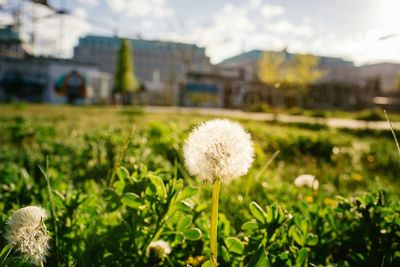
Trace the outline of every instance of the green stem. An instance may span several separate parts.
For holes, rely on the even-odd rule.
[[[115,162],[114,165],[111,175],[109,178],[109,185],[112,186],[112,184],[115,178],[116,173],[124,158],[127,150],[132,139],[134,134],[134,127],[132,127],[130,133],[125,140],[125,141],[122,148],[118,155],[118,157]]]
[[[396,144],[399,155],[400,158],[400,148],[395,132],[391,122],[385,109],[384,111],[385,115],[387,120],[389,124],[390,129],[392,133],[394,140]]]
[[[57,264],[58,266],[59,262],[59,256],[58,249],[59,251],[58,232],[57,221],[56,214],[56,210],[53,193],[50,180],[51,178],[49,175],[49,159],[47,155],[46,160],[46,170],[44,171],[40,165],[39,168],[43,175],[46,181],[47,187],[47,191],[50,204],[50,209],[51,217],[53,228],[54,233],[55,247],[54,252],[55,250],[55,256]]]
[[[1,252],[1,255],[0,260],[5,252],[5,255],[3,259],[0,264],[0,266],[3,266],[3,262],[4,263],[11,252],[12,250],[12,246],[9,244],[7,244],[3,249]]]
[[[44,267],[43,261],[40,262],[40,267]]]
[[[217,236],[218,214],[218,204],[219,194],[221,182],[219,179],[216,179],[213,184],[212,191],[212,199],[211,220],[211,234],[210,239],[211,261],[211,265],[212,267],[216,267],[218,266],[217,257],[218,246],[217,245]]]

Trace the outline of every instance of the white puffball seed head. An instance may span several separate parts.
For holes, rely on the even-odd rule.
[[[5,236],[6,239],[11,246],[23,256],[24,260],[33,264],[38,265],[42,262],[44,262],[49,249],[49,242],[50,238],[43,223],[47,216],[46,212],[43,208],[35,206],[28,206],[14,212],[7,222],[7,226]]]
[[[153,253],[154,254],[159,258],[161,259],[165,257],[171,253],[171,249],[168,243],[162,240],[157,240],[159,241],[152,241],[149,245],[149,253]]]
[[[197,176],[201,179],[212,183],[215,179],[219,179],[223,182],[228,182],[247,173],[252,164],[254,151],[250,134],[238,123],[225,119],[214,119],[198,125],[190,134],[184,145],[184,152],[185,164],[187,168],[192,175]]]

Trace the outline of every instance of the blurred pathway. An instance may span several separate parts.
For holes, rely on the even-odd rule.
[[[223,117],[227,117],[239,119],[262,121],[272,121],[277,120],[278,122],[289,123],[297,123],[320,124],[335,128],[365,129],[390,129],[387,121],[364,121],[352,119],[340,118],[319,118],[297,115],[289,115],[283,114],[275,115],[270,113],[252,112],[245,112],[240,110],[236,110],[212,108],[175,107],[146,106],[144,111],[152,113],[172,113],[195,114],[212,116]],[[397,130],[400,130],[400,122],[392,122],[393,127]]]

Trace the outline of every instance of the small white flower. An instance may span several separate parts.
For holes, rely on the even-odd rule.
[[[40,207],[34,206],[28,206],[14,212],[7,222],[7,226],[5,236],[6,239],[11,246],[22,255],[25,261],[38,265],[42,262],[44,262],[49,249],[49,242],[50,238],[43,223],[47,216],[46,211]]]
[[[308,174],[304,174],[297,177],[294,182],[295,186],[300,187],[304,187],[306,186],[312,188],[313,190],[317,190],[319,186],[319,181],[312,175]]]
[[[200,178],[200,179],[212,182],[216,179],[220,179],[223,182],[228,182],[232,179],[239,177],[247,173],[253,161],[253,153],[254,155],[253,145],[250,134],[238,123],[225,119],[214,119],[198,125],[190,134],[184,146],[184,152],[185,164],[191,174]]]
[[[159,241],[154,241],[149,244],[149,250],[150,254],[153,253],[159,257],[157,258],[163,258],[169,254],[171,253],[171,249],[168,243],[162,240],[157,240]]]

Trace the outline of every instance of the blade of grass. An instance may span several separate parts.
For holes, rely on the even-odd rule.
[[[54,233],[55,249],[55,253],[57,265],[58,267],[59,262],[58,251],[59,245],[57,224],[56,221],[57,221],[55,204],[54,199],[53,192],[51,186],[49,172],[49,159],[50,158],[46,157],[46,168],[45,172],[41,166],[39,166],[39,168],[43,175],[46,181],[47,187],[47,191],[49,199],[50,205],[51,220],[52,222]]]
[[[135,129],[133,125],[131,129],[131,130],[124,143],[122,147],[120,153],[119,151],[118,157],[115,163],[111,174],[108,180],[109,180],[109,185],[111,186],[115,178],[115,177],[117,170],[120,166],[125,156],[127,150],[134,134]]]
[[[399,155],[399,159],[400,157],[400,148],[395,132],[392,124],[390,120],[386,111],[385,109],[384,112],[387,120],[389,124],[389,126],[391,130],[394,140],[396,144]]]
[[[278,155],[280,152],[280,150],[277,150],[272,156],[266,163],[258,173],[255,179],[255,181],[258,181],[261,176],[265,171],[268,167]]]
[[[4,263],[11,252],[12,250],[12,248],[10,244],[7,244],[3,249],[0,254],[0,259],[4,256],[3,260],[1,261],[0,266],[3,266],[3,262]]]

